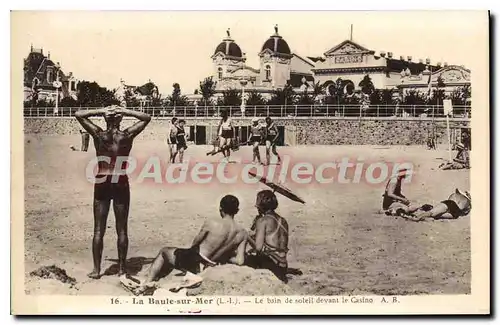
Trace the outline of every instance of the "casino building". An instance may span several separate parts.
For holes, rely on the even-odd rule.
[[[445,92],[450,92],[459,87],[470,85],[470,71],[464,67],[440,62],[433,64],[429,58],[416,60],[411,56],[404,56],[394,57],[392,52],[381,51],[377,53],[349,39],[342,42],[329,49],[320,56],[304,56],[292,52],[288,43],[278,32],[279,27],[275,26],[275,33],[265,40],[258,54],[259,58],[259,67],[251,67],[246,64],[246,56],[237,42],[232,38],[228,29],[226,37],[216,47],[214,53],[211,57],[213,65],[213,78],[216,82],[216,91],[219,96],[226,89],[240,89],[244,88],[245,92],[259,92],[265,97],[270,97],[274,90],[282,88],[288,83],[292,85],[295,91],[299,93],[312,88],[314,83],[318,82],[325,86],[327,95],[333,90],[332,85],[341,77],[345,93],[356,92],[360,90],[359,82],[368,74],[376,89],[397,89],[401,94],[409,89],[413,89],[425,91],[429,86],[429,80],[432,87],[436,86],[440,77],[444,84]]]

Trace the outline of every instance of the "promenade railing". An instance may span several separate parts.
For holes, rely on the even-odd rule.
[[[395,116],[404,117],[445,117],[442,105],[371,105],[363,107],[359,105],[261,105],[259,106],[247,105],[243,113],[245,117],[266,117],[266,116],[287,118],[304,117],[302,118],[313,117],[391,117]],[[142,111],[150,115],[155,118],[188,117],[209,118],[218,117],[223,109],[227,110],[232,117],[242,117],[242,111],[240,106],[178,106],[176,107],[127,107],[130,109]],[[24,117],[72,117],[76,111],[94,109],[97,107],[58,107],[57,111],[52,107],[24,107]],[[454,105],[452,117],[459,118],[471,118],[471,106],[459,105]]]

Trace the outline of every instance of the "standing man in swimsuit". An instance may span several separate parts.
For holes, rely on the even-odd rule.
[[[218,133],[220,141],[219,147],[223,154],[225,158],[229,159],[230,156],[231,142],[234,135],[233,121],[229,116],[228,110],[222,110],[221,113],[222,118],[219,127]]]
[[[277,151],[276,146],[276,141],[278,140],[279,134],[277,126],[274,123],[270,117],[266,117],[266,155],[267,165],[271,164],[270,163],[270,151],[272,150],[273,154],[277,156],[278,162],[278,164],[282,161]]]
[[[119,275],[126,274],[126,259],[128,247],[128,217],[130,201],[130,193],[128,177],[125,171],[126,160],[132,148],[134,138],[143,131],[151,119],[149,115],[115,106],[107,108],[84,111],[80,110],[75,113],[75,117],[82,126],[93,138],[96,154],[99,159],[98,164],[98,171],[95,182],[93,207],[94,219],[94,232],[92,248],[94,269],[87,277],[95,279],[100,278],[101,262],[103,247],[103,241],[111,200],[113,200],[113,208],[115,215],[117,233],[118,237],[117,244],[119,267]],[[139,121],[124,130],[120,130],[120,126],[123,116],[136,117]],[[106,123],[105,130],[93,123],[89,117],[103,116]],[[117,161],[121,166],[116,165]]]
[[[149,269],[147,277],[140,287],[135,290],[135,294],[141,294],[154,285],[161,273],[167,267],[167,276],[174,268],[183,271],[188,271],[195,274],[200,273],[203,269],[220,264],[229,263],[240,265],[244,265],[246,243],[247,241],[247,232],[234,221],[234,216],[239,212],[239,201],[234,195],[227,195],[220,200],[219,214],[223,218],[215,220],[207,220],[198,234],[194,239],[190,248],[165,247],[160,250],[156,258]]]
[[[277,196],[270,190],[264,190],[257,193],[256,206],[259,214],[255,219],[253,223],[248,241],[256,255],[249,256],[250,264],[254,265],[258,268],[263,268],[271,270],[283,283],[289,282],[286,276],[288,267],[287,256],[289,235],[289,227],[287,221],[274,211],[278,206]]]
[[[262,164],[259,150],[259,146],[262,140],[262,129],[260,124],[259,123],[259,118],[255,116],[252,120],[252,124],[250,130],[249,141],[247,141],[253,145],[253,158],[252,163],[255,163]]]
[[[168,133],[166,141],[169,148],[169,155],[170,153],[169,161],[174,164],[177,151],[176,152],[177,138],[177,127],[178,119],[174,116],[171,120],[171,124],[169,127]]]

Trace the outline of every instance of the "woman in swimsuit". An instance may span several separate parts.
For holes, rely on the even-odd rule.
[[[177,151],[179,154],[179,162],[182,163],[183,161],[183,156],[184,152],[187,148],[186,138],[187,138],[185,130],[184,131],[185,122],[184,120],[180,120],[176,128],[177,128],[176,138],[177,146]]]
[[[170,157],[169,156],[169,161],[173,163],[177,154],[176,148],[177,142],[177,129],[178,119],[174,116],[171,121],[171,124],[168,131],[166,142],[169,149]]]
[[[288,281],[286,276],[288,268],[287,257],[289,236],[288,235],[289,226],[286,220],[274,211],[278,206],[278,202],[275,194],[269,190],[264,190],[257,193],[256,206],[259,214],[254,220],[248,242],[253,248],[255,255],[249,256],[250,264],[257,268],[263,268],[271,270],[280,280],[286,283]]]
[[[222,117],[219,127],[219,133],[218,131],[220,142],[219,147],[224,155],[224,157],[229,158],[232,138],[234,137],[234,132],[232,119],[230,118],[227,109],[220,112]]]
[[[253,146],[253,158],[252,162],[255,163],[262,164],[260,156],[259,147],[260,142],[261,144],[262,138],[262,128],[257,117],[252,118],[252,124],[249,139],[249,144],[250,142]]]

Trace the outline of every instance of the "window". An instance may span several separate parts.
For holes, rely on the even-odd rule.
[[[47,82],[50,83],[52,82],[52,70],[48,70],[47,73]]]
[[[223,72],[222,74],[223,70],[220,66],[218,69],[218,79],[221,80],[222,80]]]
[[[271,67],[268,65],[266,65],[265,68],[265,78],[266,80],[270,80],[271,76]]]

